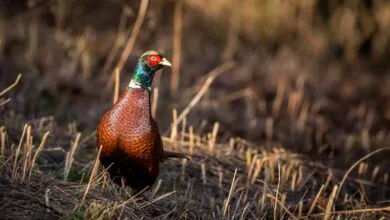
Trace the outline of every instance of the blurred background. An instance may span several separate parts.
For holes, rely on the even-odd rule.
[[[375,149],[389,145],[390,111],[390,2],[385,0],[305,0],[212,0],[150,1],[142,18],[141,1],[107,0],[0,0],[0,88],[4,88],[14,80],[19,72],[23,74],[20,84],[6,96],[13,100],[0,108],[0,123],[7,125],[8,132],[18,134],[26,121],[33,122],[46,117],[51,127],[38,127],[43,130],[52,129],[55,135],[51,139],[52,146],[62,146],[62,136],[69,136],[75,131],[86,133],[93,132],[102,114],[112,103],[114,79],[114,71],[129,41],[134,41],[121,73],[121,90],[128,84],[137,57],[146,50],[153,49],[164,52],[174,65],[173,70],[165,69],[156,75],[153,86],[159,90],[156,117],[163,134],[168,135],[174,107],[181,112],[204,84],[210,71],[225,63],[234,62],[234,66],[217,77],[204,96],[188,114],[187,125],[193,125],[199,133],[211,131],[215,122],[219,123],[218,139],[225,141],[234,135],[264,145],[278,145],[303,154],[331,166],[342,168]],[[379,166],[379,172],[387,172],[389,168],[385,153],[368,161],[369,170]],[[87,145],[94,150],[94,141]]]
[[[54,184],[51,203],[56,203],[68,213],[79,214],[73,209],[83,194],[69,187],[75,183],[80,185],[89,172],[96,155],[95,129],[102,115],[113,103],[115,76],[115,69],[120,69],[120,90],[128,86],[137,57],[151,48],[163,52],[173,64],[172,69],[166,68],[156,74],[153,85],[153,105],[158,107],[153,112],[164,136],[165,146],[180,151],[187,151],[180,143],[189,142],[187,132],[195,134],[197,141],[195,153],[202,156],[187,163],[164,163],[159,179],[164,180],[159,193],[178,191],[175,195],[148,209],[153,211],[141,211],[138,216],[162,216],[174,209],[172,216],[192,215],[194,220],[204,216],[225,217],[217,209],[230,203],[242,216],[250,213],[254,216],[275,215],[283,202],[294,214],[311,213],[322,215],[333,210],[353,210],[389,206],[389,151],[383,151],[355,164],[362,157],[380,148],[390,146],[390,1],[383,0],[189,0],[0,0],[0,91],[12,83],[21,72],[22,78],[15,88],[5,94],[0,94],[0,130],[2,147],[7,142],[12,155],[13,146],[21,146],[24,124],[31,124],[31,142],[25,146],[38,146],[46,131],[50,131],[35,170],[46,177],[38,176],[22,187],[10,179],[16,169],[10,170],[10,162],[2,171],[0,185],[4,211],[12,216],[32,216],[28,212],[47,213],[47,207],[25,209],[37,203],[35,198],[46,198],[46,187]],[[110,201],[128,201],[128,194],[94,187],[90,197],[106,211]],[[198,94],[204,94],[176,129],[171,125],[175,114],[179,115]],[[275,194],[277,200],[279,188],[282,193],[279,205],[268,196]],[[248,182],[254,164],[251,160],[252,155],[256,165],[252,183]],[[342,192],[339,198],[333,196],[339,186]],[[94,209],[88,202],[84,215]],[[236,190],[230,192],[237,173]],[[31,197],[19,199],[21,192]],[[355,211],[364,215],[368,210]],[[174,137],[172,131],[182,133]],[[342,179],[349,176],[344,185]],[[130,212],[136,205],[130,204]]]

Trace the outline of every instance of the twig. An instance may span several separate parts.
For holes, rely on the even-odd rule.
[[[95,176],[98,169],[100,163],[99,159],[102,149],[102,145],[101,145],[98,152],[91,174],[90,178],[85,191],[81,202],[80,203],[79,207],[81,207],[84,203],[90,188],[93,180]]]
[[[348,176],[352,171],[355,167],[363,161],[376,154],[386,150],[390,150],[390,147],[385,147],[376,150],[368,154],[360,159],[351,166],[345,174],[341,182],[340,183],[339,187],[335,196],[335,199],[337,199],[341,190],[342,187]]]
[[[170,191],[172,192],[168,192],[156,198],[155,198],[150,202],[140,207],[143,208],[144,208],[157,202],[160,200],[161,200],[177,192],[175,191]]]
[[[276,218],[277,214],[277,201],[279,201],[278,199],[279,195],[281,178],[280,164],[279,160],[277,160],[278,164],[278,181],[277,188],[275,196],[276,199],[274,205],[274,219],[278,219]]]
[[[81,133],[77,133],[75,140],[69,151],[67,152],[66,156],[65,167],[63,180],[64,178],[65,182],[68,178],[72,165],[72,164],[74,160],[74,154],[79,144],[79,140],[80,140]]]
[[[159,89],[157,86],[157,88],[153,88],[153,96],[151,109],[152,117],[154,117],[155,119],[156,115],[158,101]]]
[[[306,163],[311,167],[328,170],[335,174],[339,175],[343,174],[344,176],[345,172],[339,169],[327,167],[327,166],[318,162],[313,163],[313,162]],[[376,187],[384,187],[383,185],[375,183],[371,181],[359,178],[353,177],[349,177],[348,175],[347,179],[357,182],[357,183],[369,186]],[[298,191],[301,190],[304,185],[303,183],[307,182],[307,179],[306,181],[300,184],[301,185],[298,190]],[[390,189],[390,187],[385,187],[385,189]],[[309,177],[305,178],[308,179]],[[312,175],[315,173],[311,174]],[[314,172],[316,172],[315,170]]]
[[[328,201],[325,212],[324,220],[330,220],[331,218],[332,212],[331,210],[333,209],[333,205],[336,198],[335,196],[338,191],[338,187],[336,184],[333,188],[332,192],[328,200]]]
[[[96,130],[92,131],[94,132],[90,132],[92,133],[82,139],[79,143],[80,146],[85,143],[92,138],[94,138],[96,135]]]
[[[303,217],[309,217],[322,216],[328,214],[342,214],[346,215],[362,213],[373,212],[382,212],[386,211],[388,212],[390,211],[390,207],[388,205],[387,207],[375,208],[360,209],[352,210],[336,211],[328,213],[319,213],[306,216]]]
[[[31,166],[29,171],[29,175],[28,179],[30,180],[33,168],[38,157],[43,148],[46,141],[47,137],[48,136],[50,132],[48,130],[43,136],[41,140],[41,142],[38,148],[35,153],[31,162]]]
[[[317,194],[312,203],[310,207],[307,215],[310,215],[313,211],[318,200],[325,187],[323,186],[325,185],[321,185],[321,186]]]
[[[175,5],[174,13],[173,42],[173,56],[172,63],[173,61],[172,68],[171,88],[171,92],[173,93],[177,92],[180,78],[180,73],[181,52],[182,30],[182,4],[183,6],[182,0],[178,0]]]
[[[118,68],[115,68],[115,80],[114,93],[113,104],[115,104],[119,96],[120,80],[120,72]]]
[[[121,72],[126,61],[132,50],[134,46],[141,27],[143,23],[147,9],[149,0],[141,0],[141,2],[138,15],[137,17],[129,39],[118,63],[116,67],[117,71]]]
[[[44,195],[45,201],[46,206],[50,207],[50,198],[49,200],[50,187],[48,187],[45,191],[45,197]],[[50,210],[51,209],[47,209],[46,212],[49,212]]]
[[[229,202],[230,202],[231,196],[235,186],[235,180],[237,172],[237,168],[236,168],[234,173],[231,185],[229,192],[228,197],[225,204],[224,203],[223,212],[223,216],[221,217],[225,217]]]
[[[126,18],[128,15],[129,7],[125,5],[124,7],[123,5],[122,13],[120,19],[118,28],[117,32],[117,36],[115,40],[114,44],[108,55],[101,72],[101,76],[102,75],[109,71],[110,67],[114,60],[115,56],[116,56],[121,45],[124,43],[121,37],[121,33],[123,30],[126,23]]]
[[[177,122],[178,123],[180,123],[183,119],[190,111],[199,101],[207,91],[211,84],[215,79],[218,76],[224,72],[234,67],[234,62],[227,62],[218,67],[213,70],[208,74],[209,76],[205,83],[194,98],[191,101],[179,116]]]
[[[12,160],[15,154],[14,152],[13,154],[12,154],[3,162],[2,163],[0,167],[0,171],[4,168],[2,167],[6,167],[5,166],[8,162]]]
[[[270,194],[267,195],[267,196],[273,199],[278,203],[280,207],[282,207],[284,211],[290,215],[293,219],[299,219],[291,213],[286,206],[282,204],[282,202],[272,195]]]
[[[5,100],[3,101],[4,100],[0,100],[0,106],[4,105],[12,100],[9,98]]]
[[[13,167],[12,172],[12,178],[15,182],[16,178],[17,166],[18,159],[20,152],[20,151],[23,141],[28,125],[26,124],[25,124],[19,143],[19,144],[16,150],[15,155]]]
[[[176,124],[172,124],[172,126],[165,132],[167,133],[169,132],[171,128],[175,126],[183,120],[183,119],[199,101],[207,91],[211,84],[215,79],[216,77],[230,69],[234,67],[235,63],[232,61],[230,61],[219,66],[210,72],[206,81],[202,87],[191,101],[181,113],[178,118],[176,122]]]
[[[15,81],[10,85],[6,88],[0,92],[0,97],[15,87],[19,82],[21,78],[22,74],[18,74],[18,75]]]

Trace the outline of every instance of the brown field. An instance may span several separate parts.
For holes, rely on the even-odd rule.
[[[0,219],[327,219],[390,219],[390,108],[390,2],[383,0],[308,1],[290,0],[210,0],[140,0],[135,1],[113,0],[2,0],[0,4]],[[173,69],[165,69],[155,76],[153,94],[153,112],[163,134],[164,148],[196,155],[190,161],[174,159],[163,163],[158,180],[144,198],[134,197],[129,190],[113,185],[96,159],[95,129],[103,113],[113,102],[117,89],[127,87],[137,56],[149,49],[164,51],[173,64]]]

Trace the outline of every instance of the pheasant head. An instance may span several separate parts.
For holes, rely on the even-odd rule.
[[[135,71],[129,85],[130,88],[141,88],[146,89],[150,91],[154,76],[156,71],[166,66],[167,66],[171,67],[171,63],[166,59],[164,54],[158,52],[153,50],[151,50],[142,54],[138,60],[136,66]]]

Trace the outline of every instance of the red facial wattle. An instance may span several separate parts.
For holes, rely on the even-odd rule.
[[[150,55],[147,59],[149,63],[150,66],[154,67],[158,65],[162,60],[162,57],[158,55]]]

